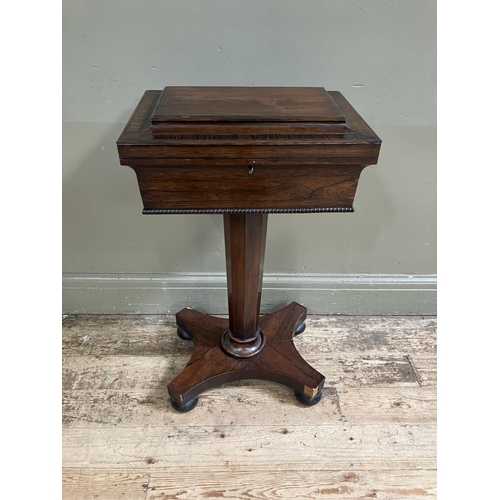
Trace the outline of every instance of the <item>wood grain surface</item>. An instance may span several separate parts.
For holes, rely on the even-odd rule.
[[[214,210],[302,211],[344,209],[351,211],[359,177],[364,167],[378,163],[381,140],[339,92],[327,92],[321,87],[167,87],[162,91],[146,91],[119,138],[117,144],[121,164],[132,167],[136,172],[145,213],[156,213],[160,210],[168,210],[172,213],[209,213]]]
[[[193,346],[177,337],[174,316],[67,316],[63,325],[63,500],[252,498],[337,499],[383,498],[413,500],[436,497],[436,320],[432,317],[309,317],[306,332],[294,341],[301,355],[327,376],[322,401],[314,407],[303,407],[291,396],[289,388],[266,381],[239,381],[203,392],[195,411],[180,415],[170,407],[166,384],[188,361]]]
[[[159,167],[133,167],[137,176],[145,209],[192,209],[201,207],[230,209],[246,208],[251,209],[266,208],[304,208],[351,207],[362,167],[342,166],[331,167],[327,166],[283,167],[246,164],[239,166],[215,166],[200,173],[200,168],[187,166],[163,168]],[[249,165],[253,170],[249,176]],[[293,207],[289,201],[293,199]]]
[[[345,122],[345,117],[325,89],[320,87],[244,87],[170,86],[163,89],[151,117],[151,123],[178,122],[217,122],[226,121],[249,122],[308,122]]]

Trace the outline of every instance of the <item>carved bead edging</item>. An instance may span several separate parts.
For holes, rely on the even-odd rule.
[[[146,215],[182,214],[218,214],[241,213],[321,213],[330,212],[339,213],[350,213],[354,212],[354,207],[332,207],[330,208],[276,208],[240,209],[236,208],[230,209],[143,209],[142,213]]]

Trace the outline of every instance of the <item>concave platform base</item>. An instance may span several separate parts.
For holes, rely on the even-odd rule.
[[[305,404],[315,404],[320,398],[320,394],[326,378],[304,360],[294,346],[293,337],[296,332],[301,334],[307,311],[305,307],[294,302],[286,307],[274,313],[260,317],[259,324],[265,343],[264,348],[250,358],[235,358],[222,349],[221,340],[229,325],[229,320],[207,315],[186,307],[176,315],[177,326],[194,341],[194,349],[190,361],[177,377],[168,386],[168,391],[172,399],[174,407],[180,411],[188,411],[196,405],[196,398],[201,392],[228,382],[246,379],[261,379],[279,383],[291,387],[296,393],[305,395],[300,401]]]

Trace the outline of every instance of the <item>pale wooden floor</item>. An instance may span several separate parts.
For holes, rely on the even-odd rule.
[[[413,499],[436,498],[436,317],[309,317],[306,332],[296,338],[296,346],[306,360],[327,377],[322,401],[314,407],[301,407],[290,389],[276,384],[257,381],[234,383],[203,393],[195,410],[181,415],[170,407],[166,386],[190,358],[191,343],[178,339],[172,316],[67,316],[63,322],[63,500],[146,500],[223,498],[228,499]]]

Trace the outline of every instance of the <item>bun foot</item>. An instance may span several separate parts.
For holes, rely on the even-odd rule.
[[[194,409],[198,402],[199,398],[199,396],[195,396],[195,397],[191,399],[184,404],[182,405],[180,404],[172,398],[171,399],[171,403],[174,409],[180,412],[184,413]]]
[[[180,327],[178,325],[177,331],[177,335],[183,340],[188,340],[188,341],[192,340],[192,337],[184,330]]]
[[[322,392],[321,390],[313,397],[312,398],[303,393],[295,391],[295,396],[298,401],[302,404],[307,406],[311,406],[315,405],[321,400],[322,396]]]
[[[306,321],[304,321],[298,326],[294,333],[294,335],[298,335],[304,332],[306,328]]]

